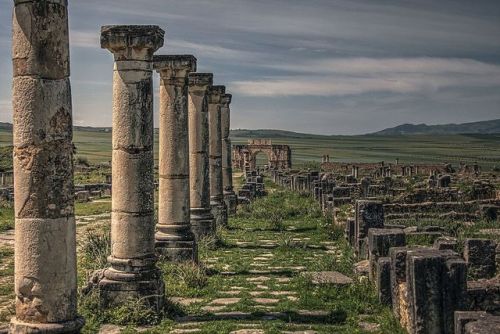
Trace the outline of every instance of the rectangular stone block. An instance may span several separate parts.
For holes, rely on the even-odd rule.
[[[428,333],[434,333],[453,334],[454,328],[454,312],[463,307],[463,298],[466,285],[466,269],[465,262],[453,251],[440,251],[430,248],[423,248],[407,252],[406,267],[408,286],[408,295],[410,320],[407,329],[411,334]]]
[[[376,268],[375,283],[379,299],[382,304],[391,305],[392,303],[391,278],[391,259],[388,257],[382,257],[377,260]]]
[[[465,331],[464,329],[465,334],[500,334],[500,316],[487,316],[476,321],[470,322],[465,325]]]
[[[353,247],[355,246],[354,242],[355,238],[355,220],[350,218],[348,219],[347,219],[345,228],[346,238],[350,246]]]
[[[374,278],[374,272],[377,261],[379,257],[385,257],[389,255],[389,249],[392,247],[400,247],[405,245],[405,235],[402,229],[386,229],[372,228],[368,230],[368,251],[370,263],[370,279],[373,280]]]
[[[473,311],[485,311],[496,315],[500,315],[500,277],[488,280],[468,281],[467,286],[466,304],[465,309]]]
[[[465,325],[470,322],[475,321],[481,318],[482,317],[486,316],[487,313],[482,311],[456,311],[454,315],[454,334],[465,334]]]
[[[383,228],[384,224],[384,211],[383,206],[381,202],[375,201],[360,200],[356,202],[356,239],[359,240],[367,237],[368,231],[371,228]]]
[[[445,259],[444,268],[444,272],[442,278],[442,289],[443,299],[442,303],[443,311],[443,333],[450,334],[454,334],[454,314],[456,310],[461,310],[465,309],[465,304],[467,288],[467,266],[464,260],[453,253],[449,255],[449,259]]]
[[[497,244],[494,240],[482,239],[466,239],[464,243],[464,257],[467,263],[469,271],[469,275],[475,279],[488,278],[495,276],[496,270],[496,250]]]
[[[442,303],[442,298],[441,291],[442,287],[443,259],[440,253],[434,250],[417,250],[407,252],[406,268],[408,284],[408,291],[409,313],[410,317],[407,329],[410,334],[442,334],[443,324]]]

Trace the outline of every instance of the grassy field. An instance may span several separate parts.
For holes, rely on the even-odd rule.
[[[163,315],[154,315],[134,301],[115,309],[103,310],[99,308],[97,294],[80,295],[79,311],[87,320],[83,333],[96,333],[102,323],[112,323],[123,326],[131,326],[122,333],[136,333],[133,327],[144,324],[154,325],[141,332],[154,334],[167,332],[174,329],[180,332],[214,333],[227,333],[244,328],[261,329],[270,334],[311,330],[320,333],[365,333],[360,327],[364,323],[371,323],[379,328],[378,333],[404,334],[389,308],[379,303],[374,288],[364,280],[358,280],[353,271],[354,256],[341,231],[323,217],[319,206],[312,198],[277,189],[267,182],[270,196],[257,200],[247,207],[241,207],[237,215],[229,219],[229,227],[220,229],[216,238],[205,239],[199,244],[200,266],[160,261],[169,300]],[[79,256],[80,282],[85,282],[85,273],[105,266],[109,248],[109,228],[100,227],[90,231],[86,239],[82,240]],[[308,275],[300,272],[327,271],[337,271],[355,279],[350,285],[312,285]],[[226,312],[240,312],[247,315],[241,320],[232,319]],[[277,318],[275,314],[281,314],[282,318]]]
[[[461,161],[468,163],[478,162],[483,168],[490,169],[496,166],[500,166],[500,134],[496,135],[420,135],[398,136],[376,136],[372,135],[358,136],[320,136],[314,135],[299,138],[287,137],[280,137],[272,138],[273,143],[290,145],[292,149],[293,164],[298,165],[308,161],[321,161],[321,155],[329,154],[331,161],[355,162],[377,162],[381,161],[392,162],[399,158],[400,162],[438,163],[449,162],[456,165]],[[74,140],[77,150],[77,155],[86,157],[92,163],[107,162],[111,159],[111,134],[103,132],[83,131],[75,131]],[[4,130],[0,130],[0,147],[11,145],[12,139],[11,132]],[[233,136],[233,144],[246,144],[249,138],[244,136]],[[260,161],[264,158],[263,154],[259,155]],[[157,152],[158,146],[157,138],[155,147]]]

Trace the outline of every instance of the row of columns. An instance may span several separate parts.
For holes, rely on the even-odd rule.
[[[171,261],[197,261],[196,240],[214,233],[216,224],[227,225],[227,206],[234,210],[235,202],[230,163],[229,119],[231,95],[225,94],[225,86],[213,86],[213,75],[208,73],[196,73],[196,59],[192,56],[153,56],[164,43],[164,31],[156,26],[103,26],[101,32],[101,47],[109,50],[114,56],[113,92],[112,182],[111,254],[108,259],[109,266],[99,284],[101,304],[107,306],[121,304],[132,298],[142,299],[158,311],[164,303],[164,287],[161,273],[156,264],[158,253]],[[67,0],[14,0],[13,31],[13,68],[15,218],[16,222],[15,273],[16,316],[11,323],[11,333],[77,333],[85,322],[77,315],[76,234],[74,206],[72,123],[71,93],[69,75],[69,45]],[[154,184],[153,69],[160,73],[160,132],[158,225],[154,219]]]

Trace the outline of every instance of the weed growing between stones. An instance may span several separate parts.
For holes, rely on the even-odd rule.
[[[0,201],[0,232],[3,232],[14,228],[14,209],[12,203],[9,203]]]
[[[83,263],[82,265],[88,270],[95,270],[105,268],[107,265],[107,258],[111,252],[111,239],[108,225],[99,230],[87,230],[83,239],[79,243],[80,259]]]
[[[172,279],[176,280],[180,282],[190,289],[202,289],[207,286],[208,280],[206,269],[201,265],[192,262],[175,264],[162,262],[160,265],[167,280],[168,279]]]

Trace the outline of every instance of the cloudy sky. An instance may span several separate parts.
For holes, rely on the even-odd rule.
[[[75,125],[107,126],[111,125],[112,81],[112,58],[109,52],[99,48],[99,26],[107,24],[158,24],[166,30],[165,47],[158,52],[168,54],[191,53],[198,57],[199,72],[213,72],[216,84],[224,84],[233,95],[232,114],[232,128],[272,128],[324,134],[354,134],[370,132],[408,122],[433,124],[482,120],[500,118],[500,0],[205,0],[70,0],[70,23],[72,83]],[[0,0],[0,121],[11,121],[11,79],[10,40],[12,0]]]

